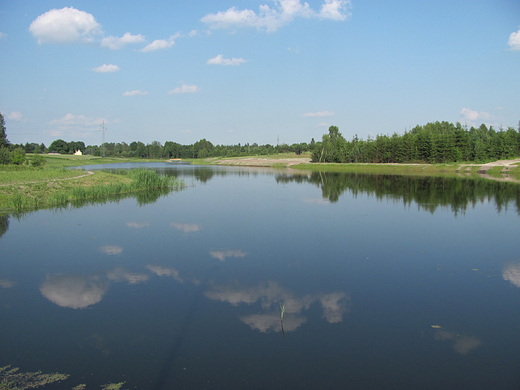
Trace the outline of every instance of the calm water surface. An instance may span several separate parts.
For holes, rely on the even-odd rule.
[[[10,364],[24,371],[63,372],[72,376],[54,388],[69,389],[82,382],[94,389],[105,383],[126,381],[126,389],[518,389],[520,385],[520,226],[518,185],[485,181],[314,173],[305,174],[255,168],[148,164],[148,168],[183,179],[188,188],[147,201],[131,198],[80,207],[41,211],[2,220],[0,245],[0,366]]]

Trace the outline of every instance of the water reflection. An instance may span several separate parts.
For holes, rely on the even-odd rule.
[[[100,302],[107,291],[108,287],[108,283],[97,276],[54,275],[47,277],[46,281],[40,286],[40,291],[44,297],[59,306],[77,309],[85,308]]]
[[[520,263],[510,263],[503,268],[502,275],[504,280],[509,282],[518,287],[520,287]]]
[[[9,227],[9,216],[5,215],[1,216],[0,217],[0,238],[6,233]]]
[[[439,341],[444,341],[448,340],[453,342],[453,348],[456,353],[463,355],[465,355],[482,345],[482,341],[480,339],[459,334],[440,329],[437,329],[434,335],[435,339]]]
[[[170,225],[175,228],[184,232],[185,233],[198,232],[201,228],[200,224],[193,223],[182,223],[172,222]]]
[[[179,275],[179,271],[175,270],[177,269],[153,265],[147,265],[146,267],[153,273],[157,275],[158,276],[168,276],[181,283],[185,282],[184,281]]]
[[[306,322],[307,318],[303,314],[313,304],[317,302],[321,305],[324,319],[331,324],[343,321],[343,316],[350,311],[350,295],[340,291],[328,294],[322,294],[298,296],[277,283],[271,281],[254,287],[214,286],[204,294],[211,299],[229,303],[234,306],[241,304],[251,305],[258,302],[266,313],[243,316],[239,319],[254,329],[264,332],[270,330],[281,331],[279,305],[283,302],[285,314],[283,318],[284,331],[293,331]]]
[[[98,249],[103,253],[109,255],[117,255],[122,253],[123,251],[123,247],[114,245],[104,245],[106,246],[102,246]]]
[[[219,250],[211,251],[210,254],[213,257],[218,259],[223,262],[229,257],[240,258],[246,257],[247,253],[239,249],[237,250]]]
[[[0,279],[0,287],[5,288],[11,288],[15,286],[16,284],[17,283],[8,279]]]
[[[520,212],[520,184],[501,182],[479,179],[435,177],[422,177],[372,174],[339,173],[331,172],[314,172],[309,175],[301,175],[280,174],[276,176],[276,181],[282,183],[311,183],[321,188],[323,198],[331,202],[337,202],[343,193],[349,192],[354,196],[361,194],[375,195],[377,199],[400,199],[406,206],[415,203],[420,209],[434,213],[438,207],[448,207],[456,213],[463,212],[469,207],[481,202],[493,201],[499,211],[507,208],[510,203],[515,204],[517,212]],[[316,199],[304,199],[308,203],[318,203]]]
[[[109,280],[116,282],[127,282],[130,284],[136,284],[144,282],[149,280],[149,275],[140,273],[133,273],[123,268],[117,268],[107,272],[107,276]]]
[[[127,222],[126,225],[127,227],[132,228],[138,229],[148,227],[150,226],[150,223],[146,222],[129,221],[131,222]]]

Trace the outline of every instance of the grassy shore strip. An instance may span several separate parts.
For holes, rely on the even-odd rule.
[[[310,164],[302,164],[290,166],[293,168],[301,170],[336,172],[369,173],[380,174],[409,175],[448,176],[482,177],[479,173],[485,164],[462,164],[458,163],[446,164],[341,164],[327,163],[323,164],[315,163]],[[513,167],[509,167],[506,171],[503,166],[497,166],[489,168],[486,173],[492,177],[501,177],[506,173],[515,179],[520,180],[520,168],[517,164]]]
[[[145,190],[165,188],[180,188],[184,185],[171,177],[159,176],[156,172],[142,169],[122,171],[118,174],[114,174],[98,171],[91,175],[63,181],[53,180],[34,183],[9,185],[0,187],[0,213],[19,212],[65,205],[69,202],[93,199],[102,199],[113,196],[133,193]],[[80,172],[75,170],[76,175]]]

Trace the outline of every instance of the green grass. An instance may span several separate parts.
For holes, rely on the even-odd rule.
[[[156,172],[142,169],[122,171],[117,174],[96,171],[92,174],[85,176],[85,171],[71,170],[66,171],[73,172],[75,176],[84,176],[73,179],[59,180],[49,172],[41,177],[48,179],[35,182],[23,181],[13,184],[4,185],[0,187],[0,212],[6,213],[11,212],[20,212],[51,207],[57,207],[69,204],[79,204],[87,200],[105,200],[111,197],[163,189],[169,190],[182,188],[183,184],[172,177],[159,176]],[[142,199],[147,197],[143,195],[138,196]]]

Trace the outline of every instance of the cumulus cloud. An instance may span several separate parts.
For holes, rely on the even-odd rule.
[[[8,119],[16,121],[20,121],[24,118],[23,117],[22,113],[17,111],[13,111],[7,115]]]
[[[463,108],[460,112],[460,113],[464,118],[465,120],[473,122],[472,121],[489,119],[490,117],[489,113],[485,112],[480,112],[474,111],[468,108]]]
[[[171,226],[186,233],[195,232],[199,231],[202,227],[198,224],[192,223],[177,223],[174,222],[170,223]]]
[[[211,256],[220,260],[221,261],[225,261],[226,258],[231,257],[241,258],[246,256],[248,254],[247,253],[241,250],[223,250],[219,251],[211,251],[210,254]]]
[[[167,39],[163,39],[155,40],[140,50],[142,52],[148,52],[157,50],[164,49],[171,47],[175,44],[175,39],[179,37],[180,35],[181,34],[176,34],[172,36],[171,36]]]
[[[47,277],[46,281],[40,286],[40,291],[44,297],[59,306],[76,309],[85,308],[101,301],[108,288],[108,283],[104,282],[93,276],[79,276],[56,275]]]
[[[123,96],[132,96],[143,95],[147,95],[147,91],[133,90],[131,91],[127,91],[123,93]]]
[[[128,44],[144,42],[145,38],[142,34],[133,35],[127,31],[122,37],[118,37],[110,36],[106,37],[101,40],[101,47],[107,47],[112,50],[117,50],[122,48]]]
[[[168,94],[172,94],[189,93],[194,93],[199,91],[200,89],[198,86],[194,85],[190,85],[182,84],[182,86],[180,87],[178,87],[168,92]]]
[[[95,68],[92,68],[92,71],[100,73],[107,73],[116,72],[120,70],[120,69],[117,65],[109,64],[104,64],[100,66]]]
[[[100,24],[96,22],[95,18],[92,14],[78,10],[72,7],[67,7],[60,9],[53,9],[37,17],[30,25],[29,30],[35,38],[37,38],[39,44],[44,43],[61,43],[84,42],[91,42],[94,36],[102,33]]]
[[[250,9],[238,10],[234,6],[225,11],[221,11],[215,14],[208,14],[201,19],[202,22],[208,24],[210,28],[217,29],[222,29],[246,27],[251,27],[272,32],[291,22],[296,18],[311,18],[337,20],[344,20],[350,15],[346,12],[350,7],[350,0],[327,0],[321,5],[319,13],[310,8],[309,4],[300,0],[274,0],[275,7],[260,5],[258,13]]]
[[[516,50],[514,51],[520,50],[520,29],[516,32],[511,33],[508,42],[508,44],[511,50]]]
[[[226,59],[222,57],[224,56],[220,54],[215,57],[208,60],[206,64],[222,65],[229,66],[237,66],[248,61],[242,58],[238,58]]]
[[[75,115],[71,113],[67,113],[63,118],[55,119],[48,123],[54,125],[58,125],[60,129],[64,130],[67,129],[82,127],[82,128],[89,127],[98,126],[102,121],[109,122],[101,118],[95,118],[87,117],[83,115]]]

